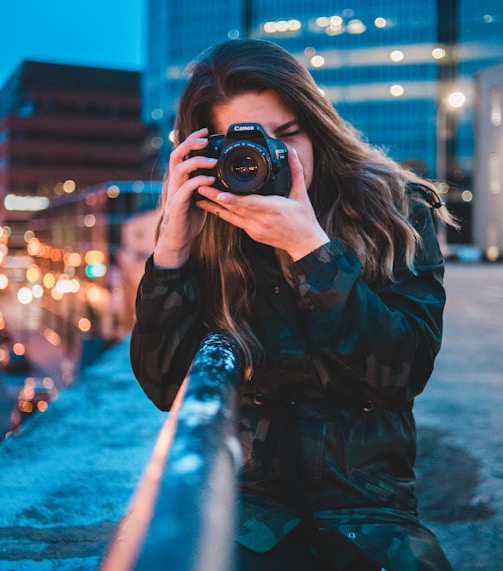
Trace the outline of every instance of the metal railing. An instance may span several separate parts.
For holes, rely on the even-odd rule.
[[[164,569],[172,571],[227,571],[232,569],[233,561],[236,491],[236,474],[240,459],[240,448],[236,435],[235,409],[241,365],[238,349],[225,334],[210,334],[201,344],[166,422],[161,430],[150,462],[139,485],[127,514],[123,519],[100,571],[146,571]]]

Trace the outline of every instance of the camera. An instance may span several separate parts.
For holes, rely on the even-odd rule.
[[[191,152],[190,156],[200,155],[218,159],[216,166],[211,169],[198,169],[191,174],[191,178],[200,174],[208,174],[216,177],[213,187],[241,195],[247,195],[251,194],[288,196],[291,182],[287,147],[279,140],[269,137],[261,125],[257,123],[236,123],[229,126],[226,136],[219,134],[209,136],[207,146],[200,151]],[[203,198],[195,191],[194,196],[195,200]]]

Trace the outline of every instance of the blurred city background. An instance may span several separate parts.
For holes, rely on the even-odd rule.
[[[23,59],[17,62],[0,88],[0,305],[0,389],[3,395],[0,428],[5,433],[16,418],[45,409],[52,395],[71,382],[78,368],[128,333],[132,325],[135,290],[152,245],[162,176],[169,155],[177,100],[183,88],[189,62],[211,44],[230,38],[251,37],[267,39],[283,45],[305,64],[340,114],[354,124],[372,144],[385,148],[389,155],[422,175],[435,180],[451,211],[461,220],[461,231],[450,230],[442,237],[447,258],[499,261],[503,250],[503,7],[498,0],[358,1],[347,5],[329,1],[272,3],[261,0],[191,1],[143,0],[86,14],[89,21],[77,25],[84,14],[49,4],[44,13],[47,20],[59,19],[58,31],[45,31],[37,49],[55,54],[51,60]],[[101,48],[108,43],[121,51],[121,26],[132,28],[129,68],[143,66],[140,70],[81,65],[87,54],[91,63],[100,57],[109,62],[114,56],[114,48]],[[106,36],[93,37],[92,21],[113,24],[114,16],[120,20]],[[68,29],[80,40],[72,65],[69,38],[62,34]],[[11,34],[24,42],[21,1],[17,15],[17,27]],[[43,39],[57,33],[64,36],[54,45]]]
[[[17,431],[23,422],[43,413],[88,364],[127,337],[133,322],[134,298],[145,260],[152,249],[162,178],[170,152],[177,101],[185,83],[188,63],[208,46],[225,39],[249,37],[267,39],[284,46],[302,62],[341,115],[356,126],[372,144],[384,148],[391,157],[432,180],[462,226],[459,231],[448,229],[441,237],[448,263],[480,266],[500,265],[503,254],[503,5],[501,0],[357,0],[342,2],[327,0],[269,2],[264,0],[130,0],[122,2],[87,2],[78,8],[53,0],[41,4],[20,0],[15,6],[0,3],[0,20],[8,40],[0,70],[0,438]]]

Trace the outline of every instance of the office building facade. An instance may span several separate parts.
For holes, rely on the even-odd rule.
[[[0,90],[0,200],[2,205],[0,222],[11,228],[10,248],[24,248],[23,234],[33,213],[46,208],[59,196],[69,196],[88,186],[108,180],[142,180],[149,175],[145,162],[144,143],[146,128],[141,119],[140,104],[140,76],[138,72],[38,62],[24,61]]]
[[[48,329],[56,334],[69,349],[76,350],[83,338],[97,338],[107,342],[116,341],[130,331],[134,317],[134,302],[137,286],[144,270],[145,261],[152,249],[158,216],[157,207],[160,201],[161,183],[157,181],[108,181],[88,187],[70,195],[55,198],[47,209],[33,214],[27,235],[27,252],[32,261],[29,289],[40,294],[36,301],[41,307],[42,330]]]
[[[161,132],[156,141],[161,157],[160,165],[165,165],[170,148],[169,133],[172,128],[176,105],[186,79],[186,66],[200,51],[217,42],[232,38],[254,37],[271,40],[285,47],[309,68],[314,78],[341,115],[355,125],[371,143],[385,149],[389,155],[423,175],[449,183],[440,186],[453,210],[466,221],[460,234],[451,236],[452,241],[471,242],[471,204],[473,185],[475,74],[482,69],[503,61],[503,4],[498,0],[354,0],[351,4],[325,0],[277,2],[258,0],[196,0],[192,2],[148,0],[148,60],[143,86],[144,121],[160,127]],[[460,97],[449,102],[449,96],[457,92]]]
[[[483,252],[486,259],[494,261],[503,257],[503,63],[485,69],[477,75],[477,91],[479,95],[476,110],[476,135],[474,193],[477,199],[474,205],[474,241],[477,247]]]

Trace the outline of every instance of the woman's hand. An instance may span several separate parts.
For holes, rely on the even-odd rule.
[[[201,151],[207,144],[208,129],[204,128],[193,133],[184,141],[174,149],[170,156],[169,167],[169,175],[165,183],[166,187],[162,190],[166,193],[164,213],[161,224],[159,237],[154,252],[154,262],[157,266],[167,268],[179,268],[188,260],[191,244],[201,230],[206,215],[204,211],[195,207],[194,201],[190,199],[196,189],[202,186],[208,186],[214,183],[216,177],[200,174],[190,179],[190,173],[198,169],[210,169],[214,167],[217,161],[213,158],[198,156],[189,157],[190,151]]]
[[[213,214],[242,229],[254,240],[286,251],[295,262],[330,240],[317,220],[305,186],[302,167],[295,150],[291,150],[288,155],[292,178],[291,190],[288,197],[276,196],[264,196],[256,194],[242,196],[205,186],[199,188],[199,193],[209,200],[197,201],[197,208]]]

